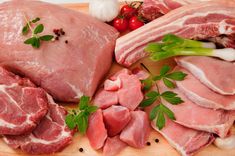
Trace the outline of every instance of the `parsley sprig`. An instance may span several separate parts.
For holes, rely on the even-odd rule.
[[[83,134],[86,132],[88,125],[88,119],[91,114],[95,112],[98,108],[99,107],[90,105],[90,97],[86,96],[82,96],[79,103],[78,108],[67,111],[69,112],[65,119],[65,122],[70,129],[73,129],[77,127],[79,132]]]
[[[40,36],[39,34],[43,32],[44,28],[44,25],[43,24],[39,24],[37,25],[33,28],[32,29],[32,25],[37,23],[41,19],[38,17],[34,19],[30,21],[29,21],[25,18],[27,23],[26,24],[23,28],[22,30],[22,34],[25,35],[27,35],[31,30],[32,34],[31,37],[25,40],[24,43],[27,44],[28,44],[35,48],[39,48],[41,44],[41,41],[50,41],[55,37],[52,35],[46,35]]]
[[[172,120],[176,120],[173,112],[167,107],[166,107],[162,101],[162,99],[166,100],[168,102],[173,105],[177,105],[183,103],[184,101],[175,93],[171,91],[166,91],[162,93],[161,94],[158,85],[158,81],[162,80],[164,84],[165,85],[169,88],[175,88],[175,84],[174,81],[182,81],[188,75],[180,71],[169,72],[171,71],[170,67],[166,65],[161,68],[160,73],[161,74],[154,76],[142,63],[142,65],[150,74],[149,78],[146,79],[141,82],[144,84],[144,91],[148,91],[145,95],[145,99],[141,102],[140,106],[142,107],[146,107],[151,105],[157,101],[160,103],[152,109],[149,116],[150,120],[152,120],[156,119],[156,125],[159,129],[160,131],[165,125],[165,116]],[[157,89],[157,91],[149,91],[153,85],[155,85]]]

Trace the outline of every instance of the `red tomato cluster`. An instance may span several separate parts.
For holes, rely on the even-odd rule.
[[[120,12],[119,16],[114,19],[112,23],[113,27],[115,27],[119,32],[123,32],[128,30],[134,30],[144,25],[145,24],[143,18],[142,20],[140,16],[138,16],[138,10],[141,4],[138,5],[138,7],[135,7],[136,3],[130,3],[132,4],[127,4],[123,6],[122,7],[120,11]]]

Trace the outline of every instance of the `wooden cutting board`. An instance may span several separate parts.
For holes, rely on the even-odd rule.
[[[171,147],[168,143],[160,134],[153,130],[152,130],[150,135],[149,142],[151,142],[151,146],[146,146],[145,148],[141,149],[136,149],[129,147],[125,148],[118,156],[180,156],[180,155],[175,149]],[[73,139],[73,142],[66,148],[61,152],[54,154],[56,156],[102,156],[102,151],[96,151],[91,148],[89,144],[89,142],[86,136],[82,136],[78,134],[76,134]],[[205,148],[196,154],[196,156],[235,156],[235,149],[231,150],[222,150],[217,148],[213,145],[208,146],[210,147]],[[140,61],[140,62],[144,63],[152,72],[157,74],[159,72],[159,68],[164,64],[169,64],[167,65],[173,66],[175,65],[173,60],[171,60],[171,59],[159,62],[153,62],[147,59],[144,59]],[[26,156],[29,155],[24,153],[20,150],[14,150],[5,144],[1,138],[0,141],[0,156]],[[85,12],[89,11],[88,10],[88,4],[65,4],[64,7]],[[109,74],[109,75],[122,68],[122,67],[114,63]],[[79,152],[79,148],[83,148],[84,149],[83,153]],[[156,143],[155,140],[156,138],[159,139],[159,143]],[[132,68],[139,65],[139,63],[136,63]],[[68,107],[72,107],[74,106],[68,105],[65,106]]]

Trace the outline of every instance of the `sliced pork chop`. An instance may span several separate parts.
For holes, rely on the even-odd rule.
[[[0,134],[17,135],[27,133],[32,131],[36,126],[39,121],[46,115],[48,108],[48,102],[45,91],[42,89],[35,87],[33,83],[28,80],[30,79],[22,78],[8,71],[1,67],[0,68]]]
[[[154,125],[156,125],[154,120],[152,123],[152,127],[156,130],[161,134],[162,134],[165,139],[178,151],[179,151],[182,156],[191,156],[193,155],[201,149],[204,148],[212,143],[214,140],[215,139],[212,133],[202,132],[204,131],[198,131],[193,129],[187,128],[170,120],[166,120],[166,124],[164,128],[161,130],[160,130]]]
[[[235,93],[235,64],[225,61],[217,59],[211,57],[201,56],[189,56],[185,57],[177,57],[176,60],[177,64],[182,67],[188,70],[204,84],[210,88],[211,89],[221,94],[226,95],[234,95]]]
[[[25,152],[31,154],[49,154],[54,153],[60,151],[70,144],[72,140],[72,136],[73,132],[69,130],[65,123],[64,118],[65,120],[65,115],[67,114],[66,110],[62,107],[55,103],[51,97],[47,97],[49,98],[49,110],[47,114],[33,131],[33,133],[16,136],[5,135],[4,140],[7,144],[13,148],[19,148]]]
[[[204,107],[215,109],[235,110],[235,95],[230,95],[232,96],[227,95],[227,96],[219,94],[211,90],[192,75],[191,73],[184,69],[180,67],[178,67],[174,70],[180,71],[179,70],[187,74],[187,77],[183,80],[185,81],[178,81],[176,82],[177,86],[182,93],[187,96],[187,98],[194,102],[194,103]]]
[[[129,66],[137,61],[142,58],[148,55],[148,53],[144,52],[144,48],[146,47],[149,42],[159,42],[164,35],[171,33],[185,38],[194,39],[210,40],[212,38],[214,39],[223,36],[224,40],[217,39],[223,46],[228,47],[235,47],[234,39],[235,29],[235,11],[234,7],[235,3],[230,1],[221,1],[216,2],[210,1],[212,2],[202,2],[185,6],[178,8],[155,20],[147,24],[142,27],[131,32],[117,39],[115,50],[116,61],[120,64],[127,66]]]
[[[112,27],[82,13],[51,4],[43,2],[27,0],[15,0],[0,4],[0,19],[5,19],[0,21],[0,30],[2,35],[0,37],[0,63],[5,66],[22,74],[29,78],[36,84],[43,88],[56,99],[62,101],[77,101],[83,95],[92,96],[94,93],[100,81],[108,71],[111,65],[113,52],[116,38],[118,37],[118,32]],[[60,39],[53,42],[41,42],[41,45],[39,49],[33,48],[32,46],[24,44],[25,40],[31,37],[31,31],[27,36],[22,35],[22,29],[26,24],[25,18],[32,20],[38,17],[41,19],[37,24],[43,23],[44,27],[44,31],[39,35],[54,35],[53,30],[62,28],[66,34],[60,37]],[[69,43],[65,43],[66,39]]]
[[[196,104],[195,104],[188,99],[176,88],[176,89],[171,90],[175,93],[179,95],[178,96],[185,102],[178,105],[173,105],[168,103],[167,101],[163,100],[163,102],[167,107],[173,111],[176,119],[175,122],[176,122],[184,126],[198,130],[206,131],[212,133],[214,133],[218,135],[222,138],[226,137],[229,131],[232,126],[235,119],[235,111],[215,110],[202,107]],[[169,90],[163,83],[159,83],[159,88],[162,93],[165,91]]]

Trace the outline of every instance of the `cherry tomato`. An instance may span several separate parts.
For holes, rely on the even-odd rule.
[[[120,10],[121,15],[127,18],[128,19],[135,15],[137,13],[137,9],[130,5],[126,4],[127,5],[122,6],[121,11]]]
[[[134,16],[130,18],[129,22],[129,26],[130,30],[134,30],[144,25],[144,23],[138,16]]]
[[[128,28],[128,20],[126,18],[122,18],[118,17],[113,20],[113,25],[119,32],[123,32],[127,30]]]

